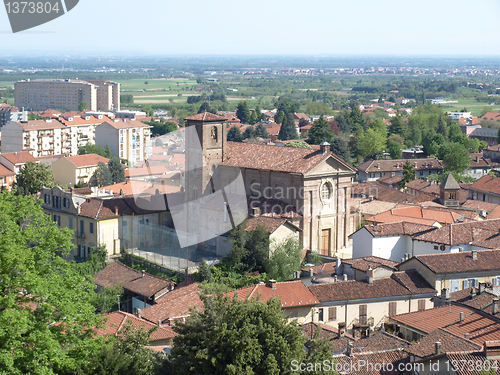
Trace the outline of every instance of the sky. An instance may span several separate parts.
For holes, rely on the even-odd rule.
[[[412,1],[390,0],[252,0],[143,0],[80,0],[75,8],[63,16],[35,28],[14,34],[10,28],[6,10],[0,8],[0,54],[25,54],[36,53],[59,54],[63,53],[142,55],[278,55],[355,56],[371,55],[448,56],[500,56],[500,35],[497,24],[500,13],[500,0],[424,0]]]

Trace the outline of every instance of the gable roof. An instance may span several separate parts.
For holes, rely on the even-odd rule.
[[[275,289],[271,288],[270,284],[265,284],[263,283],[241,288],[227,293],[227,295],[231,298],[237,295],[238,300],[244,300],[252,298],[260,298],[261,301],[266,302],[271,298],[278,297],[281,301],[282,308],[289,308],[303,306],[309,306],[318,304],[319,302],[314,295],[299,279],[294,281],[282,282],[277,282]]]
[[[376,237],[406,235],[412,236],[413,235],[436,229],[435,226],[423,224],[413,223],[401,221],[401,222],[388,223],[384,223],[375,225],[366,225],[362,228],[364,228],[374,237]]]
[[[391,277],[378,279],[373,280],[372,284],[362,281],[350,280],[352,281],[343,281],[327,284],[311,285],[307,288],[318,298],[320,302],[356,300],[362,299],[401,296],[416,294],[435,294],[436,292],[434,288],[414,270],[394,272]]]
[[[436,274],[468,272],[488,270],[495,270],[500,269],[500,250],[477,250],[477,259],[474,260],[472,256],[472,251],[465,251],[453,253],[429,254],[415,256],[400,264],[408,262],[414,258],[416,259],[424,265],[431,271]]]
[[[174,319],[190,315],[190,309],[193,308],[199,311],[203,311],[203,302],[200,295],[199,283],[189,280],[187,280],[178,285],[179,286],[159,299],[155,305],[149,306],[143,309],[141,313],[142,318],[150,321],[156,323],[159,321],[164,322],[170,319]]]
[[[97,127],[107,124],[116,129],[138,128],[142,128],[145,127],[150,128],[153,126],[148,125],[136,120],[124,119],[112,119],[114,120],[103,122],[104,123],[98,125]]]
[[[477,221],[472,221],[449,224],[435,230],[416,235],[414,240],[448,245],[452,246],[467,244],[469,243],[486,248],[495,248],[500,247],[500,237],[498,236],[500,228],[500,219],[489,219],[491,220]]]
[[[398,262],[382,258],[375,256],[367,256],[365,257],[356,258],[350,259],[346,259],[342,260],[342,264],[347,264],[351,266],[351,268],[365,272],[370,268],[374,269],[380,266],[388,267],[396,271]]]
[[[8,161],[15,165],[19,164],[23,164],[27,162],[36,162],[37,160],[36,158],[31,155],[28,151],[19,151],[21,152],[4,153],[0,154],[3,157]]]
[[[184,120],[189,121],[193,121],[212,122],[216,122],[227,121],[226,117],[224,117],[208,112],[203,112],[192,116],[185,117]]]
[[[496,177],[485,175],[470,185],[469,189],[472,190],[481,190],[479,191],[495,194],[500,195],[500,177]]]
[[[366,219],[367,221],[381,223],[388,223],[404,221],[431,225],[436,221],[442,224],[453,224],[462,216],[473,218],[478,214],[474,211],[462,210],[456,211],[446,208],[439,208],[435,207],[429,208],[414,206],[407,206],[405,207],[397,207]]]
[[[442,188],[445,190],[456,189],[460,189],[460,187],[459,185],[453,176],[452,173],[448,173],[448,174],[442,183],[441,182],[440,188]]]
[[[139,318],[134,315],[121,311],[117,311],[104,315],[105,320],[104,327],[97,330],[97,336],[103,336],[108,335],[119,336],[125,325],[130,324],[134,328],[142,330],[143,332],[147,332],[156,327],[156,330],[150,333],[149,337],[151,341],[156,341],[168,339],[171,339],[177,335],[170,326],[163,326],[159,327],[151,322]]]
[[[0,164],[0,176],[11,176],[15,175],[15,172],[11,170]]]
[[[435,355],[435,342],[441,342],[441,349],[443,353],[465,351],[481,350],[481,346],[469,340],[451,333],[443,329],[438,328],[411,345],[405,350],[409,353],[422,358]]]
[[[245,229],[247,231],[251,231],[255,230],[259,226],[264,227],[266,231],[270,234],[274,233],[276,230],[286,223],[287,223],[287,219],[282,217],[273,217],[259,216],[257,217],[251,217],[247,219],[247,225]],[[301,230],[293,224],[289,223],[298,230]]]
[[[115,286],[120,285],[124,288],[137,294],[150,298],[154,297],[156,293],[164,291],[166,289],[173,289],[175,283],[172,281],[164,279],[160,277],[141,272],[131,268],[119,262],[113,262],[100,271],[93,277],[96,284],[103,287]]]
[[[423,158],[419,159],[404,159],[382,160],[370,160],[365,162],[358,166],[358,169],[366,173],[387,172],[394,172],[403,171],[404,164],[408,161],[415,166],[417,171],[424,170],[442,170],[443,168],[442,163],[436,158]]]
[[[72,163],[78,168],[94,166],[98,165],[99,162],[106,164],[111,160],[97,154],[84,154],[86,155],[83,155],[71,156],[65,158]]]
[[[290,147],[286,147],[238,142],[227,142],[227,158],[223,163],[227,165],[233,165],[241,168],[256,169],[294,173],[305,174],[320,163],[331,157],[342,165],[351,172],[355,172],[356,168],[331,152],[324,154],[316,150]]]
[[[484,128],[476,128],[470,133],[469,137],[479,137],[494,138],[496,139],[498,135],[498,129]]]

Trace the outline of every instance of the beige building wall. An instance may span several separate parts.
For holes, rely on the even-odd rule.
[[[77,182],[77,175],[76,166],[66,158],[64,157],[57,160],[51,164],[51,168],[54,176],[54,181],[58,184],[64,185],[69,187],[70,186],[74,186]]]
[[[301,306],[297,307],[285,308],[283,309],[284,315],[288,320],[289,322],[296,321],[300,325],[310,323],[313,316],[314,306]]]
[[[17,107],[31,110],[62,109],[69,111],[77,111],[81,101],[87,101],[89,111],[97,111],[96,101],[97,99],[97,92],[95,86],[89,82],[73,80],[54,79],[50,80],[19,81],[15,83],[15,102]]]

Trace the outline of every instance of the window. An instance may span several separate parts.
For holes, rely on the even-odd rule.
[[[68,224],[69,229],[73,230],[73,219],[71,216],[69,219],[69,226]]]
[[[63,207],[68,208],[69,208],[69,199],[65,197],[63,199]]]
[[[451,293],[455,292],[459,290],[459,284],[460,280],[458,279],[453,279],[451,280],[450,281],[450,293]]]
[[[439,246],[438,245],[434,245],[434,250],[439,250]]]
[[[45,194],[44,196],[44,200],[45,204],[50,204],[50,196],[49,194]]]
[[[60,215],[54,215],[53,218],[54,222],[56,222],[57,226],[60,227]]]
[[[389,302],[389,317],[391,317],[395,315],[397,315],[397,302]]]
[[[330,183],[327,182],[323,184],[321,190],[321,196],[323,200],[329,200],[331,197],[331,187]]]
[[[476,278],[470,278],[463,281],[463,289],[471,288],[474,287],[478,287],[479,285],[478,279]]]
[[[79,255],[81,258],[85,258],[85,245],[79,245]]]
[[[95,223],[91,222],[89,224],[89,233],[93,234],[94,232],[94,224]]]
[[[418,311],[424,311],[426,308],[426,301],[425,299],[421,299],[419,300],[418,301]]]
[[[328,320],[331,321],[336,321],[337,319],[337,314],[336,307],[330,307],[329,310],[329,315]]]
[[[84,221],[82,220],[80,220],[80,234],[83,235],[84,233]]]
[[[319,308],[318,313],[318,319],[321,323],[323,321],[324,317],[324,315],[323,308]]]
[[[363,305],[359,305],[359,324],[364,325],[368,324],[367,323],[367,305],[365,304]]]
[[[500,286],[500,276],[493,278],[492,282],[493,286]]]

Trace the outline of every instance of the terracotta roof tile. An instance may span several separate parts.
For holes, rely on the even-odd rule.
[[[443,170],[443,167],[440,161],[436,158],[422,158],[420,159],[411,159],[377,160],[370,160],[358,166],[358,169],[366,173],[385,172],[394,172],[403,171],[403,165],[407,162],[405,161],[410,161],[414,165],[416,164],[416,171],[425,170]]]
[[[478,210],[483,210],[489,212],[493,211],[495,208],[499,206],[499,205],[494,203],[486,202],[475,200],[467,200],[467,201],[463,203],[461,207],[475,210],[480,211]]]
[[[396,270],[397,262],[375,256],[368,256],[364,257],[350,259],[346,259],[342,260],[342,264],[350,264],[351,268],[365,272],[370,268],[374,269],[380,266],[384,266]]]
[[[414,257],[436,274],[452,273],[469,272],[487,270],[500,270],[500,250],[477,250],[477,260],[473,259],[471,251],[465,251],[454,253],[431,254],[423,255],[418,255]]]
[[[98,126],[102,125],[107,124],[116,129],[138,128],[141,128],[146,127],[151,128],[151,126],[135,120],[121,119],[115,119],[113,120],[104,122]]]
[[[4,166],[0,164],[0,176],[14,176],[15,174],[16,173],[12,171]]]
[[[190,315],[190,309],[193,308],[199,311],[203,311],[203,302],[200,297],[199,283],[188,280],[180,284],[172,291],[168,293],[163,297],[159,299],[155,305],[149,306],[142,310],[141,315],[143,318],[156,323],[159,321],[166,322],[170,319],[173,319]]]
[[[331,157],[335,160],[343,164],[352,171],[356,171],[355,167],[351,165],[332,153],[323,154],[319,151],[314,151],[307,149],[256,144],[233,142],[227,142],[227,158],[224,162],[224,164],[236,166],[241,168],[258,169],[287,172],[305,174],[321,162]]]
[[[412,236],[416,234],[436,229],[436,227],[430,225],[406,222],[402,221],[400,222],[389,223],[385,223],[374,225],[365,225],[364,228],[369,231],[372,236],[375,237],[391,236],[406,235]]]
[[[474,211],[465,210],[455,211],[450,209],[433,207],[431,208],[427,208],[414,206],[412,207],[398,207],[373,216],[367,219],[367,221],[381,223],[387,223],[405,221],[425,224],[437,222],[444,224],[450,224],[454,223],[462,216],[473,218],[478,214]],[[428,221],[416,221],[413,219],[423,219]]]
[[[300,280],[284,282],[277,282],[275,289],[272,289],[270,285],[264,283],[238,289],[227,293],[230,298],[237,294],[239,300],[246,300],[244,299],[259,297],[261,301],[265,302],[274,297],[280,297],[282,308],[288,308],[302,306],[310,306],[318,304],[319,302],[314,295]]]
[[[271,234],[275,231],[282,225],[286,222],[286,219],[282,218],[264,217],[260,216],[258,217],[251,217],[247,219],[247,225],[245,229],[247,231],[251,231],[255,230],[259,225],[265,228],[267,232]]]
[[[99,162],[106,164],[108,163],[110,159],[101,156],[97,154],[85,154],[87,155],[82,155],[72,156],[66,157],[66,159],[74,164],[77,168],[94,166],[98,165]]]
[[[8,153],[3,153],[0,155],[10,162],[15,165],[19,164],[23,164],[27,162],[36,162],[37,160],[36,158],[31,155],[28,151],[22,151],[18,152]]]
[[[407,193],[402,192],[397,189],[386,186],[382,184],[376,183],[361,183],[357,184],[352,184],[352,196],[373,196],[377,200],[389,202],[400,203],[414,203],[432,201],[436,198],[431,195],[425,194],[421,194],[418,196],[414,196]]]
[[[317,285],[311,285],[307,288],[322,302],[335,301],[341,301],[357,299],[375,298],[418,294],[437,293],[417,272],[413,271],[394,272],[391,277],[373,280],[373,285],[363,281],[343,281],[334,283]]]
[[[145,273],[143,277],[142,272],[133,269],[119,262],[114,262],[108,265],[94,276],[94,281],[98,286],[106,287],[120,285],[124,288],[137,294],[145,296],[149,298],[153,297],[157,293],[165,291],[165,289],[173,289],[175,282]]]
[[[196,121],[211,122],[215,122],[226,121],[226,117],[219,116],[211,113],[209,112],[205,112],[184,118],[184,120],[189,121]]]
[[[18,123],[23,129],[24,131],[43,130],[60,129],[64,129],[68,128],[65,125],[58,121],[54,119],[50,120],[39,120],[29,121],[25,123]]]
[[[452,363],[460,364],[457,366],[453,366],[457,368],[455,372],[458,375],[475,375],[488,374],[488,371],[478,371],[474,368],[472,369],[468,366],[462,364],[468,364],[473,363],[477,365],[479,363],[481,369],[495,369],[495,367],[498,367],[498,360],[494,359],[486,363],[488,361],[486,357],[484,352],[476,352],[478,351],[470,353],[465,352],[455,353],[449,353],[447,356],[451,364]]]
[[[150,333],[150,340],[154,342],[160,340],[171,339],[177,335],[170,326],[165,326],[159,327],[149,321],[139,318],[134,315],[121,311],[116,311],[104,316],[106,320],[103,328],[98,329],[97,334],[99,336],[111,335],[115,336],[119,336],[125,325],[128,324],[132,325],[135,329],[140,329],[144,332],[148,332],[152,329],[156,327],[156,330]]]
[[[495,177],[486,175],[482,177],[478,180],[473,183],[470,187],[471,190],[478,190],[484,192],[496,194],[500,195],[500,177]]]
[[[457,336],[443,329],[436,329],[416,342],[406,349],[407,352],[416,356],[423,358],[435,355],[435,343],[440,341],[442,353],[465,351],[470,351],[481,350],[481,346],[473,342],[462,337]]]
[[[397,371],[402,363],[408,362],[409,358],[407,353],[403,350],[391,350],[389,351],[385,351],[370,353],[356,353],[352,356],[340,355],[334,355],[333,360],[338,362],[338,365],[342,368],[349,369],[347,373],[350,373],[360,375],[402,375],[404,372]],[[360,366],[360,363],[368,363],[373,365],[371,366]],[[356,371],[353,372],[349,371],[353,367]],[[392,367],[386,365],[390,363]],[[389,369],[393,369],[390,372]]]

